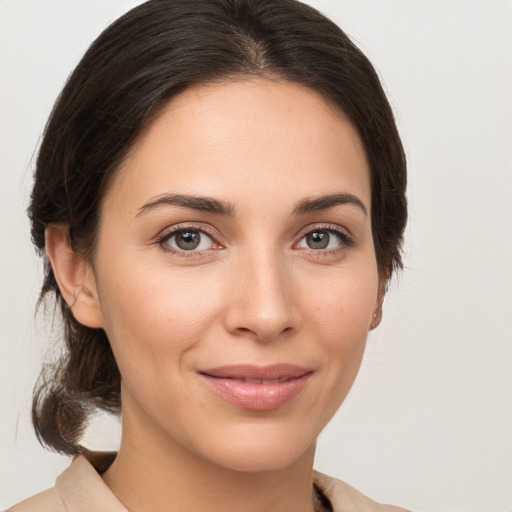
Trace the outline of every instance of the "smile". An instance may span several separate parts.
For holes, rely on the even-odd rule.
[[[313,372],[309,369],[289,364],[278,364],[264,367],[257,367],[249,365],[231,365],[200,371],[199,375],[213,392],[225,400],[240,408],[262,411],[276,409],[283,406],[293,400],[304,388]]]

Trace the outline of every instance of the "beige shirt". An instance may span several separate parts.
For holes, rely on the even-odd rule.
[[[95,468],[84,456],[78,456],[72,463],[57,479],[54,487],[38,494],[10,508],[7,512],[128,512],[104,482]],[[408,512],[404,509],[376,503],[346,483],[314,471],[314,481],[331,503],[333,512]],[[105,466],[100,457],[94,461],[97,468]]]

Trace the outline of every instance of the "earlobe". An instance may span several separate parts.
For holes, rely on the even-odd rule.
[[[382,304],[380,304],[375,312],[373,313],[372,318],[370,325],[369,330],[373,330],[378,327],[381,321],[382,317]]]
[[[380,323],[382,319],[382,314],[383,302],[386,290],[386,286],[388,279],[387,277],[381,277],[379,280],[378,290],[376,303],[375,307],[370,324],[369,330],[374,330]]]
[[[76,320],[87,327],[96,328],[104,327],[97,293],[95,277],[90,264],[72,250],[69,244],[67,224],[50,224],[45,231],[45,245],[47,254],[58,285],[64,299],[69,306]]]

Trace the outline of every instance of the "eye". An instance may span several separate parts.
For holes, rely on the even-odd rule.
[[[185,228],[176,230],[169,234],[165,235],[165,237],[160,240],[160,243],[167,245],[171,250],[178,251],[192,252],[193,251],[201,251],[211,249],[215,247],[215,243],[211,237],[203,231],[196,229]]]
[[[345,233],[332,229],[315,229],[305,233],[296,246],[302,249],[308,249],[317,251],[334,250],[341,248],[341,247],[350,245],[351,241]]]

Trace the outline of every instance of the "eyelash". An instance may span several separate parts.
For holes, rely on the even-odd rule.
[[[187,251],[170,248],[168,242],[172,237],[181,232],[190,231],[198,232],[207,236],[212,239],[212,242],[222,248],[222,245],[215,241],[216,235],[203,226],[199,227],[194,225],[178,225],[159,236],[155,243],[165,252],[170,253],[181,258],[200,258],[213,249]],[[315,232],[326,232],[338,238],[341,244],[333,249],[308,249],[304,248],[299,250],[314,254],[319,257],[327,255],[333,255],[355,246],[355,241],[350,235],[338,228],[331,225],[319,225],[311,228],[307,228],[300,233],[298,241],[294,243],[294,246],[304,239],[308,235]]]
[[[339,239],[340,243],[338,246],[332,249],[302,249],[310,254],[314,254],[318,257],[329,255],[334,255],[354,246],[355,244],[353,237],[346,232],[335,226],[325,224],[327,225],[317,225],[313,227],[307,227],[300,233],[298,242],[295,243],[294,246],[305,238],[309,234],[317,232],[326,232],[331,235],[333,234]]]
[[[170,247],[168,242],[172,237],[181,232],[192,231],[207,235],[217,245],[222,248],[221,244],[215,241],[216,235],[212,232],[203,226],[199,227],[194,225],[186,224],[188,225],[178,225],[160,235],[156,241],[156,243],[164,252],[173,254],[175,256],[182,258],[191,258],[203,256],[212,249],[202,250],[194,250],[188,251],[175,249]]]

